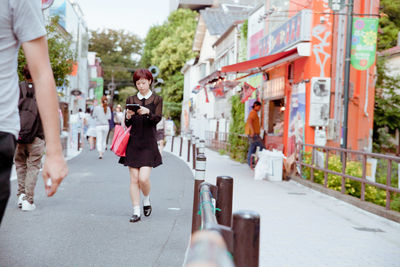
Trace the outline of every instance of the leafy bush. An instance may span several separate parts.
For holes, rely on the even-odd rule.
[[[239,95],[233,95],[230,100],[232,108],[231,109],[231,117],[232,119],[229,132],[229,138],[228,142],[231,144],[230,157],[233,159],[240,162],[246,162],[247,153],[248,149],[248,143],[246,139],[242,138],[239,134],[243,134],[245,126],[244,117],[244,109],[245,111],[244,105],[241,101]]]
[[[381,206],[386,206],[386,191],[367,184],[365,186],[365,200]],[[350,179],[345,179],[345,190],[346,194],[359,198],[361,197],[361,183]],[[362,162],[350,160],[347,161],[345,173],[352,176],[362,178]],[[387,166],[387,160],[379,159],[377,164],[376,175],[376,183],[386,184]],[[341,175],[327,174],[327,187],[337,191],[341,191],[342,181]],[[340,173],[342,172],[342,162],[339,156],[330,154],[328,162],[328,169]],[[391,193],[391,210],[400,211],[400,195],[395,193]],[[397,173],[398,164],[392,164],[391,187],[397,187],[398,181],[398,171]],[[324,183],[324,171],[314,170],[314,182],[323,185]],[[303,166],[302,169],[303,178],[310,180],[311,176],[311,169],[307,167]],[[303,152],[303,162],[311,165],[311,152]],[[317,166],[314,159],[313,166]],[[324,164],[326,156],[324,152]]]

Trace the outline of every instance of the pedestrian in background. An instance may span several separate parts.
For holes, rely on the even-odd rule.
[[[20,96],[19,107],[21,126],[19,137],[17,143],[16,151],[14,160],[15,162],[18,183],[17,200],[18,207],[22,209],[22,211],[32,211],[37,207],[34,203],[34,192],[42,162],[45,146],[43,129],[35,98],[35,88],[27,65],[25,65],[23,72],[25,80],[20,83]]]
[[[80,107],[78,111],[79,121],[79,125],[80,132],[79,130],[80,135],[78,139],[79,145],[79,146],[82,150],[83,147],[85,134],[87,129],[86,130],[84,122],[85,120],[85,116],[86,116],[84,112],[83,112],[81,108]]]
[[[139,91],[136,95],[127,97],[126,104],[136,104],[141,107],[136,111],[128,109],[126,111],[125,125],[128,127],[131,126],[130,135],[126,151],[126,157],[121,157],[119,162],[129,167],[130,179],[130,195],[133,207],[133,214],[129,222],[136,222],[140,220],[141,213],[140,208],[140,190],[143,194],[143,212],[145,216],[150,216],[152,209],[150,201],[150,188],[151,190],[150,177],[151,169],[162,164],[161,156],[157,146],[156,133],[156,125],[161,120],[163,103],[162,98],[151,91],[150,87],[153,81],[153,75],[146,69],[137,69],[133,75],[133,82]]]
[[[111,118],[111,111],[108,105],[107,97],[103,96],[101,99],[101,106],[97,106],[94,108],[93,117],[95,119],[96,123],[96,147],[99,153],[99,159],[102,159],[106,148],[106,140],[109,129],[109,121]]]
[[[93,110],[91,113],[90,108],[87,108],[86,111],[86,118],[85,118],[88,129],[87,128],[86,136],[89,142],[89,147],[91,152],[95,147],[96,141],[96,122],[93,118],[92,116]]]
[[[18,101],[19,95],[17,67],[18,50],[21,44],[36,88],[36,97],[45,136],[46,146],[46,157],[42,173],[46,191],[48,196],[54,195],[58,187],[69,171],[63,156],[60,138],[60,128],[58,114],[58,101],[54,78],[49,59],[45,27],[39,1],[17,0],[0,0],[0,102],[0,218],[1,222],[10,194],[10,177],[20,124],[19,122]],[[47,180],[51,179],[51,185]]]
[[[156,125],[157,135],[157,140],[158,146],[160,153],[162,153],[165,143],[165,119],[163,116],[162,118],[158,124]]]
[[[124,120],[124,115],[122,111],[122,108],[120,104],[118,104],[115,110],[114,119],[115,126],[116,125],[122,125],[122,124]]]
[[[249,114],[245,125],[245,134],[248,135],[249,147],[247,158],[248,165],[250,165],[251,156],[256,150],[257,146],[261,147],[261,150],[266,148],[265,147],[262,140],[260,136],[260,120],[258,114],[261,108],[261,104],[258,100],[253,103],[252,109]]]
[[[107,151],[108,144],[111,143],[113,138],[115,125],[114,120],[114,113],[113,108],[114,107],[110,106],[111,115],[111,119],[109,121],[109,130],[107,134],[106,141],[106,149]]]

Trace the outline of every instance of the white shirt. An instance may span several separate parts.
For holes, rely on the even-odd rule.
[[[149,91],[144,97],[139,91],[137,95],[137,96],[139,99],[140,100],[144,99],[143,98],[147,99],[152,95],[152,91],[150,89]]]

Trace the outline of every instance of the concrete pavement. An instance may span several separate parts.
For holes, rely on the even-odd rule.
[[[99,160],[96,151],[84,151],[68,162],[70,173],[61,185],[56,195],[51,198],[45,197],[42,179],[39,177],[35,196],[36,210],[32,212],[21,212],[16,205],[16,181],[12,181],[12,194],[0,230],[0,267],[37,266],[178,266],[182,265],[189,240],[191,225],[193,190],[193,177],[191,171],[181,160],[167,153],[163,155],[164,164],[154,169],[151,174],[152,186],[151,199],[154,213],[149,217],[142,217],[141,221],[133,224],[129,222],[132,210],[129,194],[129,177],[127,168],[117,163],[118,159],[112,152],[107,151],[103,159]]]
[[[233,212],[240,210],[252,210],[258,212],[261,217],[260,242],[260,266],[399,266],[400,258],[400,224],[394,222],[365,211],[337,199],[318,192],[293,181],[272,182],[265,180],[254,180],[254,173],[247,165],[236,162],[214,151],[206,149],[207,164],[206,171],[206,181],[214,184],[218,175],[227,175],[234,178]],[[182,159],[188,166],[192,166],[191,162],[187,163],[187,145],[182,145]],[[180,143],[179,139],[175,139],[174,146],[174,154],[179,158]],[[166,151],[171,151],[171,140],[169,139],[166,146]],[[188,144],[185,140],[182,144]]]

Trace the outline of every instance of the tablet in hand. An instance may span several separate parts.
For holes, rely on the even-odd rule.
[[[126,108],[130,110],[135,112],[135,113],[140,109],[140,105],[138,104],[126,104]]]

